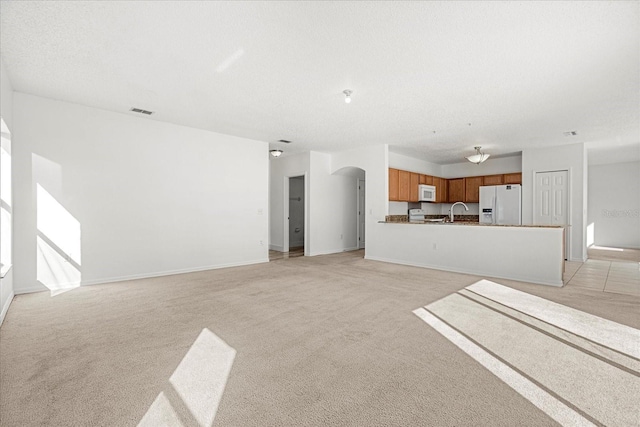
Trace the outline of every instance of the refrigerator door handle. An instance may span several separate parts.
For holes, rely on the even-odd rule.
[[[493,211],[492,220],[492,224],[497,224],[497,218],[498,212],[497,208],[498,208],[497,196],[494,196],[493,199],[492,207]]]

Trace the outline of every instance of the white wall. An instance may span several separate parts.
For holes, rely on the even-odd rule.
[[[2,58],[0,56],[0,114],[11,131],[13,129],[13,89]]]
[[[65,276],[72,268],[78,269],[82,285],[268,261],[268,143],[174,125],[128,114],[121,114],[15,92],[14,97],[14,262],[14,284],[16,293],[43,290],[42,275],[55,285],[64,285],[73,274]],[[54,220],[58,227],[48,226],[46,233],[41,229]],[[57,261],[46,271],[44,261]],[[82,239],[73,239],[75,232]]]
[[[331,155],[312,151],[310,155],[310,182],[309,205],[310,212],[309,216],[311,227],[308,233],[311,241],[310,255],[316,255],[357,249],[357,177],[337,173],[332,175],[331,164]]]
[[[0,56],[0,116],[4,120],[10,131],[13,131],[13,89],[5,68],[4,63]],[[10,269],[3,278],[0,279],[0,323],[1,325],[8,310],[14,295],[13,274],[13,269]]]
[[[562,251],[562,228],[528,227],[503,227],[444,224],[374,224],[374,231],[380,241],[385,243],[371,248],[367,253],[367,258],[382,261],[477,275],[490,278],[495,277],[556,286],[563,286],[562,277],[564,258]],[[424,282],[425,287],[432,284]],[[470,282],[474,281],[473,277],[469,277]],[[513,242],[521,243],[514,246]]]
[[[593,243],[599,246],[640,249],[640,162],[632,162],[598,165],[590,165],[588,173],[588,225],[593,228]]]
[[[523,224],[533,224],[533,216],[535,189],[535,173],[548,171],[569,170],[569,202],[570,226],[568,230],[570,238],[570,250],[569,259],[573,261],[586,261],[586,226],[587,202],[586,193],[588,186],[586,178],[587,168],[586,150],[584,144],[574,144],[555,147],[523,150],[522,156],[522,218]]]
[[[442,177],[443,172],[442,170],[443,166],[420,159],[415,158],[389,151],[388,155],[389,159],[389,167],[392,168],[414,172],[434,176]]]
[[[491,158],[480,164],[475,164],[468,162],[442,165],[442,178],[453,178],[499,174],[521,172],[522,170],[522,155],[515,155],[515,156]]]
[[[370,249],[386,243],[376,235],[374,228],[378,221],[383,221],[388,213],[388,177],[389,157],[388,146],[385,144],[331,153],[331,169],[334,173],[344,168],[355,167],[364,170],[366,174],[366,184],[365,195],[366,199],[365,232],[366,239],[365,254],[366,258]]]

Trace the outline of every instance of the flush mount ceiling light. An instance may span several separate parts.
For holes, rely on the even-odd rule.
[[[349,89],[343,91],[343,92],[345,95],[345,103],[349,104],[351,101],[351,94],[354,92],[351,90],[347,90]]]
[[[277,158],[283,154],[283,151],[278,149],[272,149],[274,150],[270,150],[271,157],[272,156]]]
[[[476,153],[477,154],[466,157],[467,160],[472,163],[479,164],[483,162],[489,158],[490,156],[489,154],[483,153],[480,151],[481,147],[477,146],[475,147]]]

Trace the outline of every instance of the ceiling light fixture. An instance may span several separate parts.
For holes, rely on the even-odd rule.
[[[272,149],[274,150],[270,150],[271,157],[272,156],[277,158],[283,154],[283,151],[278,149]]]
[[[480,151],[481,147],[477,146],[475,147],[476,153],[477,154],[466,157],[467,160],[472,163],[479,164],[487,160],[490,156],[490,154],[483,153]]]
[[[347,90],[349,89],[343,91],[343,92],[345,95],[345,103],[349,104],[351,101],[351,94],[354,92],[351,90]]]

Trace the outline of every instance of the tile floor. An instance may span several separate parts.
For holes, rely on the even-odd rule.
[[[565,264],[565,271],[564,276],[565,286],[572,287],[572,286],[586,288],[606,292],[640,296],[640,263],[629,261],[613,261],[598,259],[588,259],[585,263],[567,261]]]

